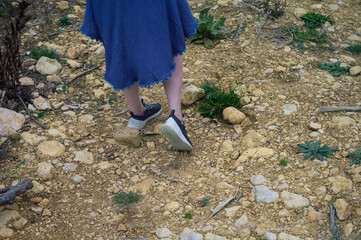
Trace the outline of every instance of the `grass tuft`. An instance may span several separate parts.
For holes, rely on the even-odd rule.
[[[348,47],[345,48],[345,50],[351,53],[356,54],[361,54],[361,44],[357,45],[352,45]]]
[[[142,197],[143,196],[138,193],[128,192],[130,193],[121,193],[115,196],[114,195],[113,201],[121,208],[128,208],[131,204],[136,203],[142,198]]]
[[[52,49],[48,49],[45,47],[38,47],[33,49],[32,50],[30,56],[35,59],[39,59],[43,56],[53,59],[59,60],[60,59],[60,55],[55,51],[57,50]]]

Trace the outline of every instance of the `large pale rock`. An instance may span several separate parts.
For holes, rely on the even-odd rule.
[[[129,191],[133,192],[138,191],[140,191],[141,194],[144,195],[150,190],[152,186],[155,182],[155,180],[151,178],[144,180],[134,185],[129,188]]]
[[[39,98],[34,99],[33,103],[36,108],[36,109],[44,111],[45,110],[50,110],[52,109],[49,101],[46,99],[42,97],[37,97]]]
[[[350,127],[356,125],[356,121],[350,117],[346,116],[338,116],[340,117],[335,117],[332,119],[332,123],[336,125],[335,126],[339,128],[346,127]]]
[[[243,122],[246,118],[246,115],[237,109],[233,107],[228,107],[224,109],[222,113],[223,119],[227,121],[232,124],[239,124]]]
[[[38,164],[38,173],[39,177],[43,179],[43,180],[47,180],[51,178],[52,178],[52,176],[51,172],[53,167],[51,163],[47,162],[42,162]]]
[[[45,141],[41,143],[40,143],[37,148],[44,156],[57,157],[63,155],[65,151],[65,146],[59,142],[55,141]]]
[[[39,136],[34,134],[32,134],[29,132],[25,132],[21,134],[21,135],[25,142],[26,142],[31,145],[35,145],[36,144],[47,140],[47,137],[43,136]]]
[[[348,218],[351,214],[351,209],[352,209],[350,204],[344,199],[337,199],[334,205],[336,210],[337,218],[338,216],[339,220],[344,220]]]
[[[359,75],[357,74],[361,73],[361,66],[356,66],[352,67],[349,71],[350,75],[352,76]]]
[[[47,57],[43,56],[38,61],[36,65],[36,70],[42,74],[43,75],[49,75],[58,74],[62,68],[60,63],[55,59],[51,59]]]
[[[122,128],[118,129],[114,136],[114,137],[118,142],[134,147],[139,147],[141,143],[141,138],[140,140],[139,132],[137,129],[128,127],[124,127],[126,128]]]
[[[184,230],[179,236],[179,240],[203,240],[203,236],[202,235],[195,232],[191,229],[188,228]]]
[[[182,104],[186,105],[190,105],[202,98],[204,95],[204,90],[194,85],[190,85],[185,87],[182,89],[182,98],[181,100]]]
[[[287,234],[283,232],[278,235],[278,240],[302,240],[301,238],[291,235]]]
[[[242,153],[242,154],[236,161],[234,165],[235,169],[236,168],[241,164],[239,163],[244,162],[250,158],[255,158],[253,159],[260,158],[269,158],[273,156],[274,155],[274,151],[272,149],[268,148],[264,148],[260,147],[262,148],[253,148],[249,149]]]
[[[259,146],[266,141],[266,138],[261,135],[261,134],[256,131],[252,131],[245,135],[242,141],[242,146],[246,147],[247,148],[254,148]]]
[[[25,121],[25,119],[24,115],[17,113],[14,111],[4,108],[0,108],[0,134],[6,136],[14,134],[14,133],[22,127]]]
[[[300,195],[288,192],[289,191],[283,191],[281,194],[281,198],[285,205],[287,209],[302,209],[309,206],[310,203],[308,199]]]
[[[86,149],[82,151],[77,151],[75,152],[75,156],[74,161],[78,161],[86,164],[93,164],[94,160],[93,159],[93,154]]]
[[[278,199],[279,198],[279,194],[276,192],[272,191],[267,187],[263,185],[257,185],[259,186],[255,186],[252,190],[252,192],[255,196],[255,198],[256,202],[260,202],[269,203]]]
[[[341,191],[345,191],[352,190],[352,185],[353,185],[352,181],[340,175],[339,175],[335,177],[331,177],[327,179],[332,183],[332,187],[331,188],[334,193],[338,193]]]

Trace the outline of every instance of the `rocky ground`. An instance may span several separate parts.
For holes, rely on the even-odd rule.
[[[82,22],[86,1],[76,0],[56,3],[49,0],[34,3],[37,9],[53,8],[51,13],[32,20],[24,38],[38,46],[46,46],[59,50],[67,60],[67,65],[45,59],[37,61],[29,58],[24,51],[22,85],[28,85],[34,100],[29,106],[49,129],[43,129],[29,119],[24,110],[17,114],[1,108],[2,123],[16,129],[22,128],[22,134],[15,134],[8,145],[10,155],[0,161],[1,176],[0,189],[17,184],[20,177],[33,179],[34,187],[16,199],[16,204],[0,207],[0,238],[9,239],[265,239],[330,239],[329,204],[333,203],[336,209],[336,226],[339,225],[344,239],[361,239],[361,165],[349,166],[348,154],[361,148],[360,140],[361,122],[359,112],[340,112],[316,113],[320,107],[361,105],[361,74],[335,77],[317,67],[317,63],[337,61],[351,67],[361,66],[361,56],[348,53],[343,50],[346,45],[361,43],[361,6],[357,0],[292,1],[281,19],[268,22],[256,41],[243,50],[252,56],[244,54],[235,41],[228,39],[220,41],[212,50],[199,45],[190,44],[184,58],[184,86],[199,85],[205,80],[217,82],[226,90],[233,88],[242,95],[244,118],[236,125],[224,120],[203,118],[198,111],[199,101],[184,107],[185,121],[190,138],[194,144],[193,152],[179,152],[174,150],[166,139],[158,132],[168,115],[164,93],[161,84],[141,91],[144,100],[160,102],[164,107],[161,116],[151,122],[139,133],[125,129],[129,115],[123,97],[102,80],[105,71],[104,60],[104,49],[100,43],[91,40],[75,30]],[[270,32],[266,30],[279,24],[302,23],[296,18],[306,12],[314,12],[331,15],[336,24],[327,27],[332,46],[309,46],[308,50],[300,51],[290,45],[276,50],[283,42],[270,39]],[[220,0],[213,4],[211,12],[217,17],[227,17],[226,27],[237,29],[241,21],[252,19],[256,15],[252,10],[239,6],[239,1]],[[297,153],[299,143],[318,141],[340,151],[325,161],[312,161]],[[139,202],[125,209],[119,208],[112,200],[116,194],[138,190],[143,196]],[[239,36],[239,41],[243,46],[255,36],[257,24],[249,24]],[[58,26],[56,21],[65,15],[70,18],[74,26],[64,27],[65,32],[57,32]],[[196,12],[211,1],[188,1]],[[233,200],[212,217],[212,212],[223,200]],[[54,20],[47,31],[42,26],[46,17]],[[287,167],[280,164],[281,158],[288,162]],[[193,219],[185,218],[186,212],[193,214]],[[76,77],[95,66],[99,67]],[[118,143],[121,137],[127,144]]]

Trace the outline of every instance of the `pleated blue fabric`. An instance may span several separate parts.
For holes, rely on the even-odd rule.
[[[84,20],[82,27],[80,28],[81,32],[92,38],[102,42],[105,48],[106,62],[106,72],[104,79],[110,83],[117,91],[129,88],[136,83],[142,87],[147,87],[166,80],[170,77],[175,69],[174,57],[186,51],[185,38],[189,38],[195,34],[198,27],[198,23],[191,13],[187,0],[87,0],[86,9]]]

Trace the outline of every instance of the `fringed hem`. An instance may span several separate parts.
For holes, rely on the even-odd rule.
[[[199,25],[198,21],[194,18],[196,22],[196,24],[191,32],[184,37],[186,38],[190,38],[194,36],[196,34],[199,27]]]
[[[83,29],[83,26],[79,28],[80,32],[88,37],[89,37],[93,40],[100,41],[102,40],[100,38],[93,35],[94,34],[89,34],[88,32]]]

